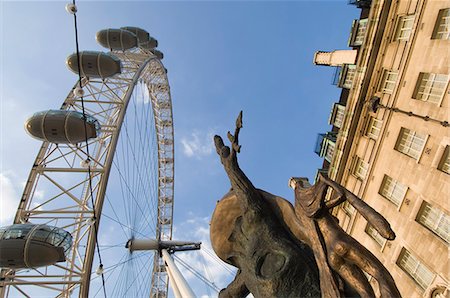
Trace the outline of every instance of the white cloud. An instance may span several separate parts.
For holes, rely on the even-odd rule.
[[[4,173],[0,173],[0,196],[1,194],[0,201],[0,225],[5,225],[12,224],[13,219],[15,215],[19,198],[19,193],[16,186],[13,183],[9,174]]]
[[[212,154],[214,149],[213,138],[213,133],[210,129],[207,133],[194,130],[189,137],[182,137],[181,142],[183,149],[183,153],[188,157],[195,157],[199,159]]]
[[[210,242],[209,231],[209,217],[191,217],[184,222],[176,226],[174,230],[174,240],[202,241],[201,251],[182,252],[175,254],[178,257],[220,289],[225,288],[231,282],[237,269],[223,262],[215,255]],[[197,296],[211,297],[209,293],[205,293],[205,285],[201,282],[199,278],[187,270],[178,262],[178,265],[188,283],[194,285],[193,290]],[[214,298],[217,294],[211,288],[211,293]]]

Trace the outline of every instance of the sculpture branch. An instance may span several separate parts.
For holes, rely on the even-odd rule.
[[[242,126],[242,110],[236,120],[236,126],[234,136],[229,131],[227,134],[228,138],[231,143],[231,148],[225,145],[222,138],[218,135],[214,136],[214,140],[216,151],[220,157],[221,161],[230,180],[232,188],[238,195],[244,195],[247,204],[257,208],[259,211],[261,202],[259,193],[240,168],[237,159],[237,155],[240,151],[241,147],[239,144],[239,133]]]

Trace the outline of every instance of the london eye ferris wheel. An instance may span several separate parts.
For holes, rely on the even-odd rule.
[[[174,196],[174,141],[172,103],[166,69],[161,61],[164,55],[156,49],[158,43],[145,30],[134,27],[98,31],[96,40],[111,51],[107,53],[80,51],[68,57],[66,62],[70,70],[79,75],[79,79],[63,101],[60,108],[36,113],[25,123],[25,129],[34,137],[43,141],[32,166],[12,225],[0,229],[1,266],[0,297],[32,297],[38,295],[48,297],[88,296],[135,297],[167,297],[169,272],[162,257],[160,243],[170,243],[172,236]],[[198,248],[198,243],[172,242],[170,250]],[[149,246],[155,248],[158,252],[148,251]]]

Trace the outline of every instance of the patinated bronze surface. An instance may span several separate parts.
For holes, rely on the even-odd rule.
[[[368,205],[340,185],[323,176],[311,187],[305,178],[292,178],[289,183],[295,191],[295,208],[287,200],[255,188],[240,168],[237,161],[237,154],[240,150],[238,138],[242,123],[242,111],[236,122],[235,134],[228,133],[231,149],[225,145],[219,136],[214,137],[216,149],[231,183],[232,189],[218,203],[212,217],[210,231],[213,248],[221,259],[239,269],[235,279],[229,286],[221,291],[219,297],[244,297],[250,292],[256,297],[374,297],[374,291],[363,274],[363,270],[378,280],[382,297],[399,297],[400,295],[390,274],[384,267],[371,253],[342,230],[333,216],[329,213],[329,209],[347,200],[351,204],[387,239],[394,239],[395,235],[386,220]],[[325,195],[329,186],[336,192],[331,201],[325,201]]]

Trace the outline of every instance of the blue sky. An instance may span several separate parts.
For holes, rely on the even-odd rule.
[[[331,84],[333,68],[314,66],[312,62],[315,50],[345,49],[352,20],[358,17],[359,9],[342,1],[240,1],[92,2],[78,3],[78,13],[80,48],[88,50],[103,50],[95,41],[94,36],[98,30],[130,25],[144,28],[159,41],[159,48],[165,55],[163,62],[168,70],[173,103],[176,153],[175,206],[174,223],[180,234],[186,234],[185,226],[194,238],[205,229],[215,204],[229,189],[229,183],[212,145],[212,136],[217,133],[225,137],[228,130],[233,130],[236,116],[240,110],[244,111],[244,127],[241,133],[242,152],[239,156],[240,166],[257,187],[292,200],[293,196],[286,183],[291,176],[308,176],[311,181],[323,161],[313,153],[317,133],[330,129],[327,123],[332,103],[338,101],[340,90]],[[75,50],[72,17],[65,12],[65,2],[2,2],[0,4],[1,17],[1,130],[0,165],[2,201],[1,224],[7,223],[15,209],[25,181],[40,144],[25,133],[22,122],[36,111],[59,107],[77,79],[66,67],[65,58]]]

